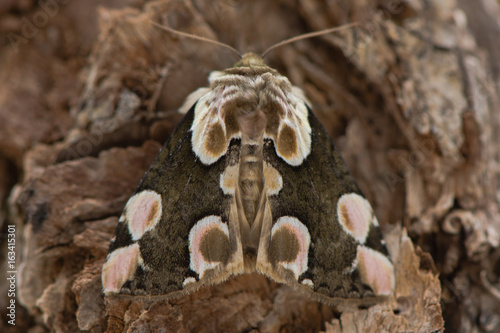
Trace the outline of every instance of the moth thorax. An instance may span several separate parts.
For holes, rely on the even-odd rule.
[[[267,123],[267,116],[262,110],[258,109],[247,112],[241,113],[238,117],[238,123],[243,136],[247,136],[251,140],[257,142],[261,139],[264,133]]]
[[[256,215],[259,208],[259,202],[264,185],[263,162],[263,138],[261,135],[260,139],[256,140],[251,139],[244,135],[243,134],[240,155],[239,179],[238,184],[240,190],[242,203],[244,211],[247,221],[250,226],[253,224]]]

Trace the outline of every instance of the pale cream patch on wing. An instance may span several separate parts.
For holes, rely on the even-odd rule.
[[[105,293],[118,293],[124,284],[124,283],[133,279],[138,266],[143,264],[138,243],[135,243],[130,246],[119,248],[109,254],[106,262],[103,266],[102,273],[102,282]]]
[[[298,220],[297,218],[289,216],[283,216],[278,219],[271,231],[271,240],[269,254],[273,261],[277,263],[280,266],[292,272],[296,280],[298,280],[299,276],[308,269],[308,253],[310,242],[310,236],[307,227]]]
[[[379,252],[364,246],[358,244],[357,251],[357,255],[356,260],[359,273],[362,280],[366,285],[370,286],[376,295],[389,295],[393,292],[395,284],[394,270],[393,265],[386,256]]]
[[[219,216],[211,215],[199,220],[190,231],[189,235],[190,269],[199,274],[199,278],[203,277],[204,273],[208,270],[217,268],[228,261],[230,253],[229,238],[229,233],[228,226],[223,222]]]
[[[196,281],[196,279],[192,277],[189,277],[184,280],[182,286],[183,284],[183,288],[184,287],[189,284],[195,283]]]
[[[280,192],[283,187],[283,180],[281,175],[278,170],[276,170],[273,166],[266,162],[264,164],[264,173],[265,185],[267,193],[268,196],[275,195],[276,195]]]
[[[203,164],[209,165],[215,162],[226,153],[231,139],[241,137],[241,125],[250,137],[255,136],[265,128],[264,138],[273,139],[277,155],[291,165],[296,166],[301,164],[311,151],[311,129],[308,120],[308,111],[302,91],[298,88],[291,85],[287,78],[278,74],[266,73],[257,76],[228,74],[223,72],[213,72],[209,78],[212,89],[201,96],[196,104],[194,120],[191,127],[193,151]],[[270,107],[265,115],[259,113],[259,104],[262,100],[262,94],[266,93],[265,85],[272,85],[268,89],[273,92],[268,98],[275,107]],[[232,111],[238,111],[237,117]]]
[[[220,186],[224,194],[229,195],[233,195],[235,194],[235,190],[238,185],[239,171],[239,166],[237,163],[236,165],[228,166],[221,175],[220,178]]]
[[[265,132],[265,138],[271,138],[275,143],[276,154],[289,164],[295,166],[300,165],[311,152],[311,129],[308,120],[308,111],[305,103],[292,93],[287,94],[287,102],[279,100],[279,104],[285,111],[285,116],[279,120],[279,127],[277,137],[270,133]]]
[[[304,285],[305,285],[311,288],[312,290],[314,287],[314,282],[313,284],[312,280],[308,279],[304,279],[301,283]]]
[[[160,220],[162,213],[161,195],[153,191],[146,190],[133,195],[127,202],[124,212],[124,219],[127,223],[128,229],[132,237],[132,240],[136,241],[142,237],[144,233],[154,228]],[[123,221],[121,217],[119,221]]]
[[[225,125],[220,113],[221,102],[218,98],[217,92],[211,90],[199,99],[196,105],[195,110],[194,119],[190,129],[192,132],[191,142],[193,151],[203,164],[209,165],[215,162],[226,153],[230,140],[227,136]]]
[[[375,217],[371,206],[367,200],[358,194],[352,193],[342,195],[338,201],[337,210],[337,214],[338,220],[345,232],[353,237],[362,244],[364,243],[368,235],[371,223],[378,227],[378,222]]]

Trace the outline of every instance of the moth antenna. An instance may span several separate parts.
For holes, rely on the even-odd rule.
[[[264,58],[269,52],[278,47],[291,43],[301,40],[315,37],[319,36],[333,32],[338,31],[349,28],[358,25],[360,25],[356,22],[355,22],[336,27],[322,30],[314,32],[304,34],[294,37],[285,40],[274,45],[270,47],[262,53],[261,57]]]
[[[158,28],[181,36],[184,37],[193,39],[214,44],[219,46],[224,47],[230,50],[234,53],[238,55],[239,58],[243,58],[240,52],[234,48],[226,44],[205,37],[176,30],[164,25],[159,24],[153,21],[151,21],[152,24]]]

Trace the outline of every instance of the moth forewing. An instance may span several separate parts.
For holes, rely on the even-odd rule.
[[[234,275],[256,271],[325,303],[332,304],[341,299],[365,300],[369,303],[381,296],[390,295],[394,287],[393,267],[384,244],[372,208],[362,194],[328,135],[307,105],[301,90],[292,86],[288,79],[266,65],[258,55],[248,53],[235,66],[209,76],[210,87],[200,89],[188,99],[198,98],[151,166],[135,193],[128,202],[121,217],[103,269],[102,280],[106,295],[118,294],[145,295],[171,298],[192,291],[203,285],[218,283]]]

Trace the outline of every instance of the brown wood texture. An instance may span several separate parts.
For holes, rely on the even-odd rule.
[[[24,0],[0,2],[0,225],[6,234],[8,225],[16,225],[17,306],[15,327],[7,323],[8,287],[5,277],[0,284],[0,331],[5,332],[292,332],[443,332],[500,332],[500,114],[499,109],[500,3],[496,0],[321,1],[317,0],[123,1]],[[266,61],[306,92],[316,113],[332,137],[362,189],[376,211],[396,268],[396,292],[387,302],[367,308],[329,307],[313,301],[261,276],[240,276],[166,304],[104,300],[100,277],[109,242],[124,205],[162,145],[182,116],[176,111],[190,92],[205,85],[210,71],[230,67],[237,59],[231,52],[217,46],[171,35],[152,26],[150,20],[229,44],[239,50],[260,52],[286,38],[357,21],[360,26],[277,48],[266,57]],[[8,276],[6,236],[2,238],[1,276]]]

